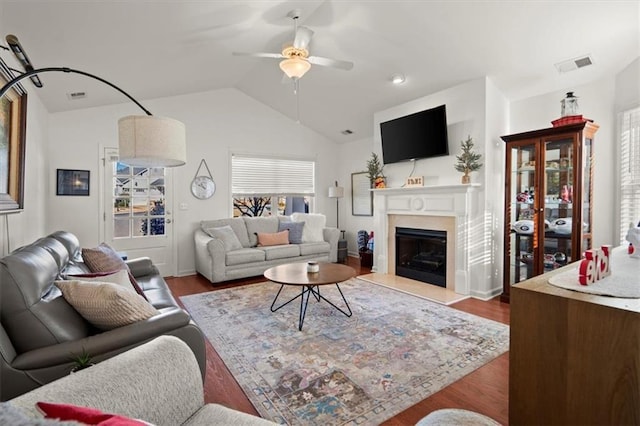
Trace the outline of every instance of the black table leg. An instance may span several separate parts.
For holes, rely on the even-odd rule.
[[[299,317],[299,331],[302,330],[310,295],[311,293],[317,301],[324,300],[347,317],[352,317],[352,312],[348,303],[337,282],[336,284],[335,284],[348,311],[348,313],[320,294],[320,286],[301,286],[301,293],[275,308],[274,307],[279,296],[285,285],[281,285],[279,290],[274,299],[270,308],[271,312],[275,312],[298,298],[301,298]]]

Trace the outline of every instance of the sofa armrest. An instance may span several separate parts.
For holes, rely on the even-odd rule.
[[[172,336],[163,336],[89,368],[67,376],[11,400],[11,404],[32,417],[42,417],[35,408],[35,402],[42,401],[73,404],[90,407],[139,419],[158,425],[173,425],[182,424],[204,404],[203,388],[197,362],[189,347],[179,339]]]
[[[340,230],[337,228],[323,228],[323,236],[324,240],[330,244],[329,261],[334,263],[337,262],[338,256],[338,242],[340,238]]]
[[[130,270],[132,275],[136,277],[148,275],[156,273],[157,274],[159,273],[152,261],[149,257],[141,257],[125,261]]]
[[[134,346],[140,343],[187,325],[190,323],[190,317],[184,310],[177,308],[166,308],[159,314],[148,319],[80,339],[40,348],[17,355],[13,360],[11,367],[21,370],[26,370],[42,368],[64,364],[71,366],[71,358],[73,354],[79,354],[86,350],[97,362],[112,357],[114,351],[121,352],[129,346]]]
[[[224,244],[222,240],[210,236],[200,229],[197,229],[194,233],[196,253],[196,270],[212,282],[220,282],[225,280],[226,258],[226,252]]]

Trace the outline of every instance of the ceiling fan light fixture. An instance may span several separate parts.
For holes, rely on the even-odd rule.
[[[282,71],[290,78],[301,78],[311,67],[311,65],[307,60],[296,57],[286,59],[282,60],[279,65]]]

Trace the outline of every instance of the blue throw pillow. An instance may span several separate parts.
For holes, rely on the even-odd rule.
[[[289,230],[289,240],[290,244],[302,244],[302,237],[303,229],[305,222],[287,222],[281,221],[279,224],[278,232],[285,230]]]

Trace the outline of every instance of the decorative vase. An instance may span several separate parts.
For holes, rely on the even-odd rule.
[[[463,175],[461,180],[462,184],[469,184],[470,182],[470,176],[468,171],[466,171],[464,175]]]
[[[381,189],[386,188],[386,181],[384,177],[377,177],[374,181],[373,185],[374,189]]]

